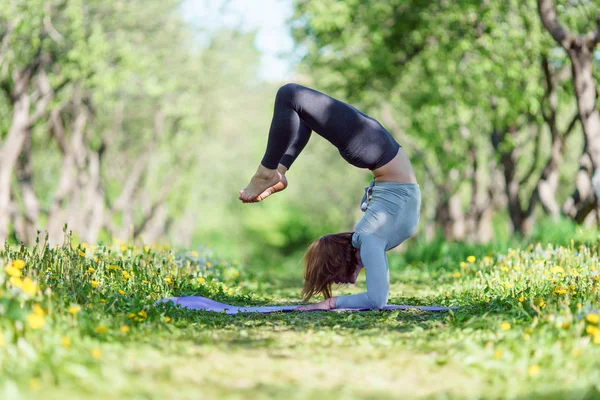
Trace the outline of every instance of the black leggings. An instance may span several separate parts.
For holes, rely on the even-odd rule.
[[[289,168],[306,145],[313,130],[337,147],[342,157],[351,164],[360,168],[376,169],[384,165],[394,158],[400,146],[379,122],[351,106],[315,90],[295,84],[286,84],[278,90],[275,100],[274,113],[269,133],[266,152],[260,164],[269,169],[276,169],[279,163]]]

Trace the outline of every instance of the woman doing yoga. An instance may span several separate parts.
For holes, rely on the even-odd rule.
[[[420,216],[421,195],[411,163],[402,148],[380,123],[351,106],[315,90],[295,84],[286,84],[278,90],[275,100],[274,114],[270,128],[266,152],[255,174],[246,188],[240,191],[239,199],[244,202],[258,202],[288,186],[285,174],[309,140],[312,131],[317,133],[337,147],[342,157],[351,164],[359,168],[369,168],[375,177],[366,189],[361,204],[361,209],[365,214],[356,226],[354,231],[323,236],[312,243],[305,254],[305,280],[302,292],[305,301],[320,293],[326,299],[313,305],[299,307],[298,310],[325,310],[337,308],[360,308],[377,309],[386,306],[389,290],[389,273],[386,251],[396,247],[415,233]],[[355,283],[359,272],[365,267],[367,292],[346,296],[332,297],[332,284],[337,283]]]

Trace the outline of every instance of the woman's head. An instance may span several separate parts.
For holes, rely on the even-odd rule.
[[[361,264],[359,253],[351,244],[353,232],[346,232],[335,234],[326,235],[311,243],[304,257],[304,275],[305,279],[302,294],[304,301],[308,301],[313,295],[322,294],[326,298],[331,297],[331,288],[334,283],[355,283]]]

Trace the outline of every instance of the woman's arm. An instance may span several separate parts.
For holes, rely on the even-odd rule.
[[[382,239],[374,235],[361,235],[360,254],[366,273],[366,281],[367,291],[362,293],[346,296],[338,296],[336,303],[336,308],[356,308],[379,309],[384,307],[387,303],[389,291],[389,271],[387,259],[385,252],[385,244]]]

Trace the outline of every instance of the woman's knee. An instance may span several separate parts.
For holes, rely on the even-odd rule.
[[[276,95],[276,100],[293,102],[297,94],[301,87],[300,85],[293,83],[287,83],[279,88]]]

